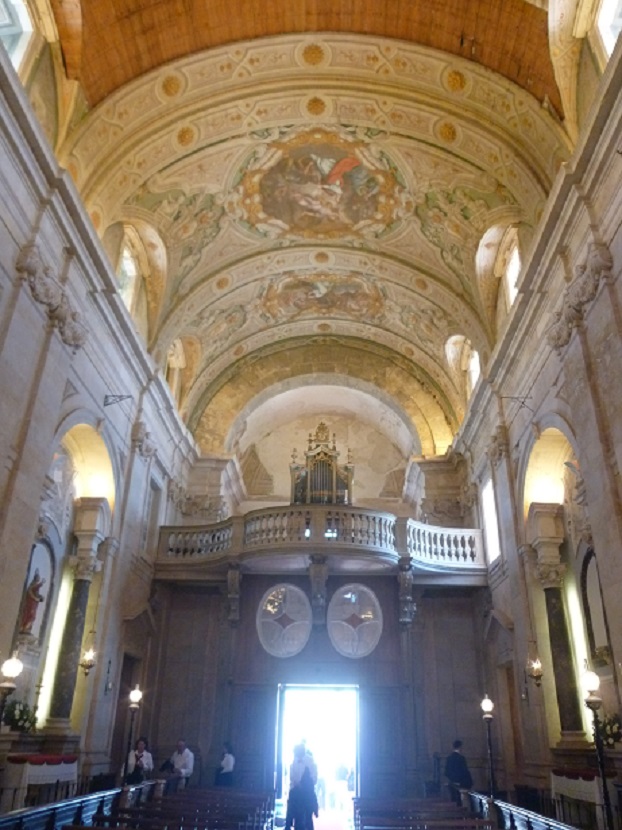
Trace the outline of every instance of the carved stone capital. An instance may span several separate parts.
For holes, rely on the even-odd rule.
[[[566,569],[566,565],[560,562],[556,563],[538,562],[536,569],[537,576],[544,590],[548,588],[559,588],[563,585],[563,580]]]
[[[101,570],[102,564],[99,560],[94,557],[72,556],[69,560],[71,566],[72,566],[75,580],[82,580],[91,582],[95,574]]]

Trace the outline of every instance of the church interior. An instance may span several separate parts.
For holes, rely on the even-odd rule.
[[[236,783],[245,790],[271,788],[281,758],[275,749],[283,690],[291,686],[355,688],[358,696],[356,793],[374,795],[423,794],[456,739],[461,739],[477,790],[486,791],[493,767],[498,793],[561,788],[569,770],[595,770],[604,753],[615,809],[622,780],[622,385],[622,48],[621,0],[372,0],[272,0],[229,5],[221,0],[0,0],[0,610],[1,791],[15,753],[73,754],[80,775],[119,775],[129,731],[147,736],[157,764],[184,738],[196,757],[191,787],[211,782],[226,740],[236,748]],[[604,747],[595,750],[594,720],[603,727]],[[130,709],[128,694],[139,686],[143,698]]]

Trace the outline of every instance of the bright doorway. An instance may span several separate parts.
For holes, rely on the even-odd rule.
[[[289,790],[289,768],[293,758],[294,747],[303,742],[312,754],[319,774],[316,789],[319,807],[319,817],[315,824],[316,830],[332,830],[349,827],[352,816],[352,799],[358,788],[358,743],[359,699],[358,688],[354,686],[314,685],[284,685],[279,688],[277,751],[277,794],[281,794],[285,809]]]

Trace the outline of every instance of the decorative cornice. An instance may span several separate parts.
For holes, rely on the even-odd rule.
[[[609,280],[612,275],[613,258],[607,246],[601,243],[591,243],[588,248],[588,255],[585,263],[575,268],[575,276],[565,290],[561,309],[554,313],[554,322],[547,332],[547,343],[559,354],[564,347],[569,343],[573,330],[581,325],[588,307],[596,296],[599,284],[602,279]]]
[[[43,264],[38,247],[34,244],[28,244],[20,250],[16,264],[16,269],[21,278],[28,282],[33,297],[35,301],[46,307],[48,316],[52,326],[58,329],[62,341],[75,352],[85,344],[87,337],[87,329],[81,321],[83,316],[73,308],[62,286],[53,274],[51,268]]]

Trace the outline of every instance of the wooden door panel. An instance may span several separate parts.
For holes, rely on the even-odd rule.
[[[395,796],[403,794],[405,773],[403,761],[401,703],[400,691],[398,687],[360,688],[360,793],[362,797]]]

